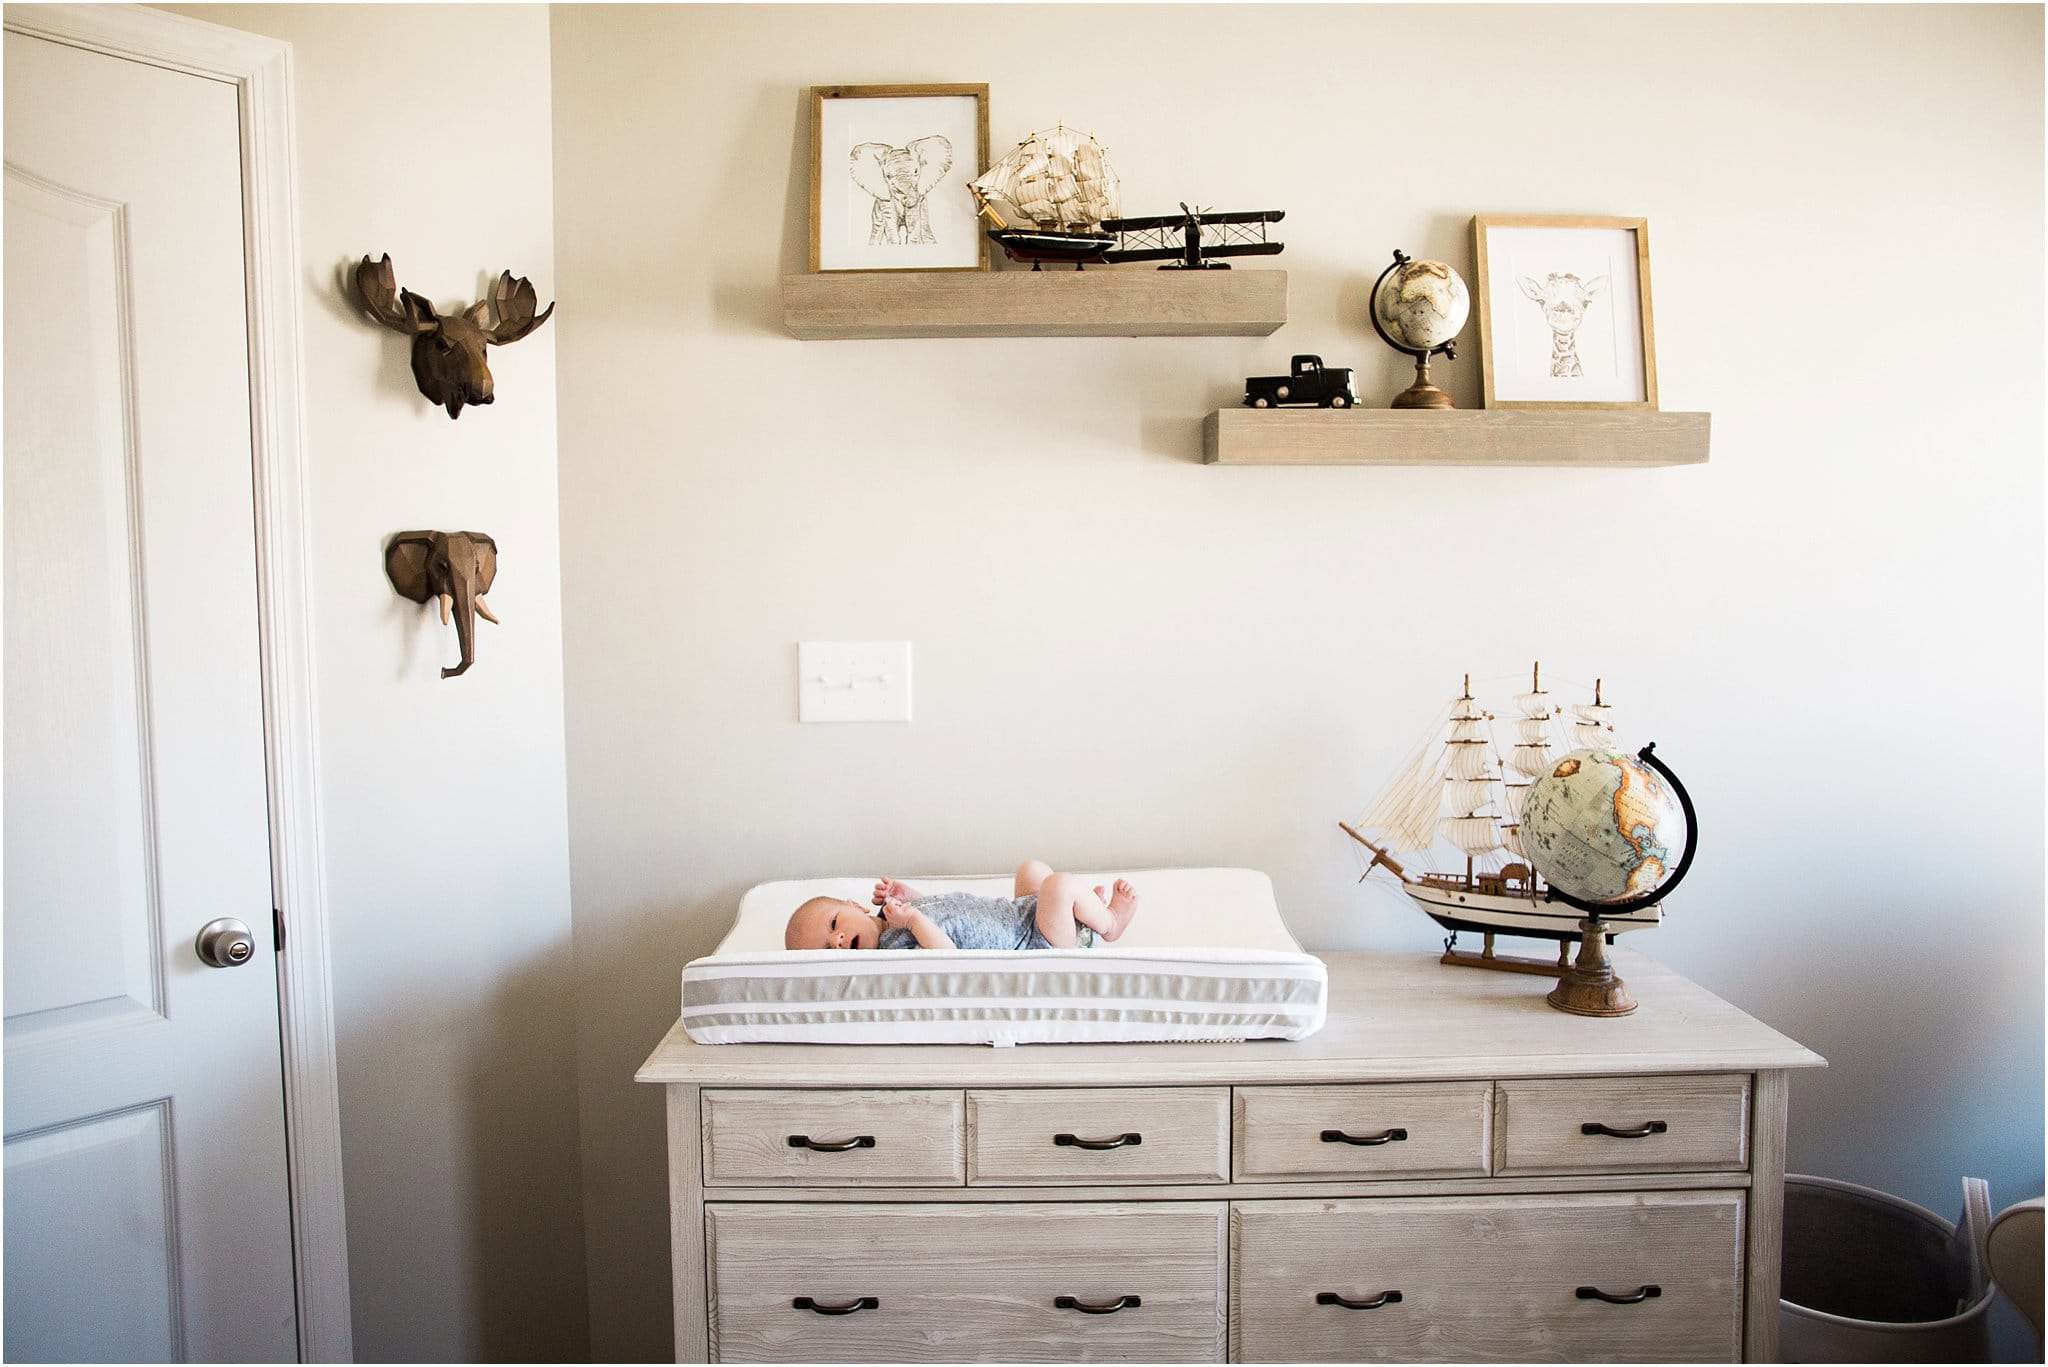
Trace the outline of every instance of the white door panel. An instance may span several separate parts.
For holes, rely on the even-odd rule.
[[[237,92],[232,85],[12,33],[6,37],[5,430],[5,623],[6,1357],[13,1359],[291,1360],[296,1354],[262,723]],[[192,949],[199,927],[220,915],[247,921],[261,949],[239,968],[207,968]]]

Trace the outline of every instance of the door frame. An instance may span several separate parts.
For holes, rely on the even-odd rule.
[[[321,812],[309,585],[297,192],[292,53],[290,43],[136,5],[8,5],[4,30],[225,82],[237,89],[243,172],[243,208],[259,616],[273,895],[285,922],[286,944],[277,964],[299,1355],[306,1362],[352,1362],[353,1351]]]

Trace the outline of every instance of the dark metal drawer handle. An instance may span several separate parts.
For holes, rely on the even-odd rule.
[[[1059,1295],[1054,1300],[1055,1308],[1072,1309],[1085,1314],[1100,1315],[1112,1314],[1127,1308],[1138,1308],[1143,1304],[1139,1295],[1124,1295],[1107,1302],[1083,1302],[1070,1295]]]
[[[1325,1129],[1320,1134],[1321,1143],[1342,1143],[1357,1146],[1374,1146],[1387,1143],[1407,1140],[1409,1136],[1406,1128],[1389,1128],[1375,1135],[1353,1135],[1338,1129]]]
[[[878,1309],[880,1304],[878,1297],[866,1296],[835,1304],[819,1302],[808,1296],[795,1297],[792,1303],[793,1309],[808,1310],[821,1315],[840,1316],[852,1314],[862,1310]]]
[[[1599,1135],[1618,1138],[1635,1139],[1668,1132],[1668,1124],[1660,1120],[1652,1120],[1634,1128],[1622,1129],[1595,1122],[1584,1122],[1581,1127],[1581,1133],[1588,1136]]]
[[[821,1152],[845,1152],[859,1148],[876,1148],[876,1139],[871,1135],[861,1135],[841,1141],[816,1141],[805,1135],[788,1135],[787,1146]]]
[[[1397,1290],[1391,1290],[1369,1300],[1351,1299],[1334,1292],[1326,1291],[1318,1294],[1315,1299],[1316,1304],[1338,1306],[1348,1310],[1372,1310],[1403,1301],[1402,1293]]]
[[[1655,1284],[1644,1284],[1631,1293],[1613,1294],[1592,1286],[1581,1286],[1576,1289],[1576,1298],[1583,1300],[1597,1300],[1616,1305],[1635,1304],[1661,1296],[1661,1287]]]
[[[1086,1150],[1107,1150],[1128,1146],[1138,1146],[1142,1144],[1142,1135],[1137,1132],[1129,1132],[1110,1138],[1095,1139],[1081,1138],[1071,1133],[1056,1133],[1052,1140],[1056,1146],[1080,1148]]]

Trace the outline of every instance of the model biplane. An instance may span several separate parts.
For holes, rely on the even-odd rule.
[[[1265,225],[1282,220],[1285,211],[1262,211],[1218,213],[1181,203],[1182,214],[1151,217],[1105,219],[1100,227],[1118,235],[1118,245],[1102,254],[1107,262],[1165,261],[1161,269],[1230,269],[1229,263],[1214,258],[1279,254],[1285,244],[1267,239]]]

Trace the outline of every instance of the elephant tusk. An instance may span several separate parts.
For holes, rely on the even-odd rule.
[[[452,595],[447,593],[439,594],[440,615],[443,626],[450,624],[451,618],[450,614],[453,601]]]
[[[474,597],[473,603],[476,613],[485,620],[495,624],[501,624],[499,620],[487,605],[483,596],[479,594]]]

